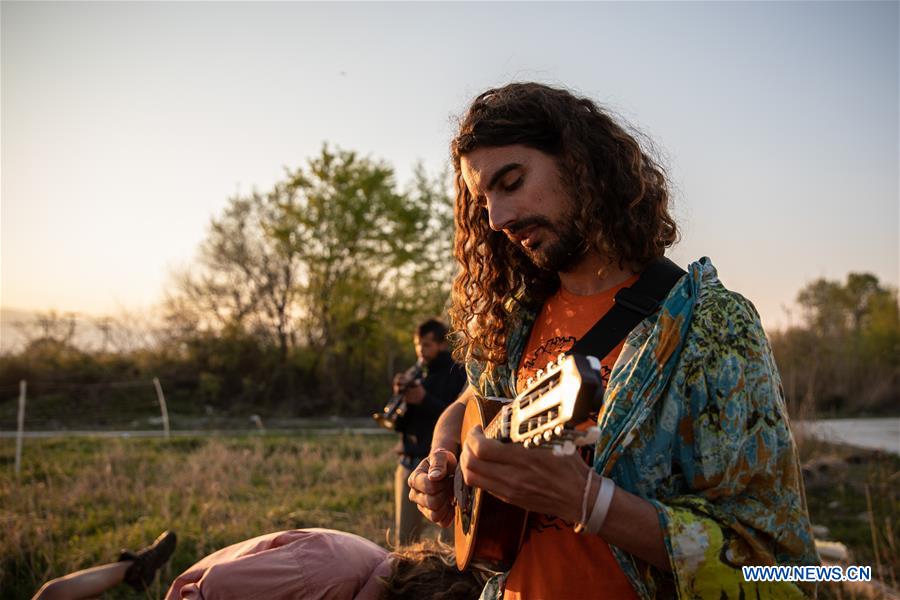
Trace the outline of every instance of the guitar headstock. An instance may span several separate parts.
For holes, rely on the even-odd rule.
[[[578,446],[596,442],[598,435],[597,427],[582,431],[576,430],[575,426],[587,419],[592,411],[599,409],[603,391],[599,360],[592,356],[559,354],[558,359],[537,372],[534,378],[529,379],[525,390],[516,397],[508,407],[508,437],[510,441],[522,444],[526,447],[541,446],[552,446],[555,451],[570,454]]]

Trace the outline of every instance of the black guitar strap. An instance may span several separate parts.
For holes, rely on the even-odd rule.
[[[583,336],[573,346],[567,354],[580,354],[593,355],[601,360],[626,337],[628,333],[644,319],[656,312],[674,285],[687,272],[667,258],[661,257],[651,262],[632,286],[622,289],[616,294],[613,307]]]

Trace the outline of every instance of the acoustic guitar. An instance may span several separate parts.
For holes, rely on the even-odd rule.
[[[525,390],[511,401],[476,397],[467,404],[461,431],[463,439],[474,426],[482,425],[486,437],[510,443],[517,443],[537,451],[552,451],[558,454],[572,454],[578,446],[597,443],[599,428],[576,429],[576,425],[587,420],[592,412],[599,409],[603,393],[599,360],[592,356],[560,354],[557,361],[550,363],[527,381]],[[467,486],[458,467],[454,479],[454,499],[455,503],[454,542],[457,566],[462,571],[475,559],[498,570],[506,570],[511,566],[522,542],[528,514],[524,509],[508,504],[481,489]]]

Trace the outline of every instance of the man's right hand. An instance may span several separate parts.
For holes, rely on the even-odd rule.
[[[451,451],[442,448],[432,449],[431,454],[418,465],[408,478],[408,484],[410,488],[409,499],[416,504],[420,512],[428,519],[444,528],[449,527],[453,521],[454,511],[452,500],[454,494],[453,479],[457,466],[457,458]]]

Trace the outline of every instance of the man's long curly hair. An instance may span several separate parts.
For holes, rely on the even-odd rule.
[[[558,274],[538,268],[504,233],[490,229],[487,209],[472,198],[461,175],[461,158],[476,149],[520,144],[540,151],[555,158],[564,189],[573,198],[576,229],[586,245],[623,267],[639,270],[677,241],[677,226],[669,211],[669,192],[664,169],[642,149],[637,139],[589,99],[578,97],[568,91],[536,83],[513,83],[478,95],[460,121],[458,132],[450,144],[456,185],[454,254],[461,268],[454,282],[450,312],[456,345],[454,353],[458,361],[474,360],[486,362],[490,369],[506,361],[506,321],[513,302],[537,307],[559,287]]]

